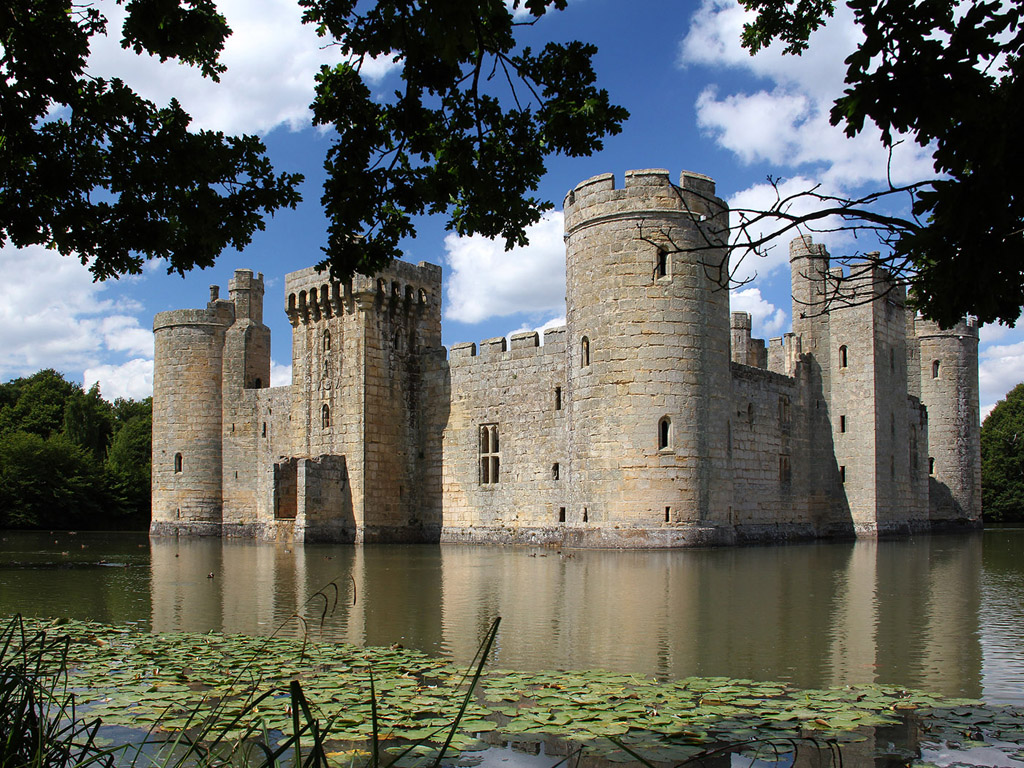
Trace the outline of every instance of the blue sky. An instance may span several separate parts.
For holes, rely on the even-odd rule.
[[[784,57],[772,48],[752,58],[738,46],[742,12],[733,0],[661,1],[571,0],[567,11],[551,13],[524,33],[530,44],[579,38],[599,47],[596,65],[601,85],[632,114],[621,135],[607,139],[604,150],[588,158],[552,158],[539,193],[556,204],[556,210],[531,232],[531,246],[506,254],[499,243],[447,234],[440,218],[420,221],[418,237],[405,245],[409,260],[441,263],[445,273],[444,344],[471,341],[559,323],[565,312],[561,204],[565,192],[590,175],[639,168],[689,169],[715,177],[720,195],[737,206],[769,205],[773,192],[766,182],[768,175],[785,179],[783,189],[796,190],[820,183],[826,192],[854,193],[883,183],[888,169],[896,181],[928,177],[928,155],[912,145],[900,145],[891,162],[871,132],[851,142],[827,122],[831,100],[841,92],[845,56],[856,46],[857,33],[844,9],[815,38],[803,58]],[[78,262],[41,249],[0,249],[0,381],[50,366],[87,385],[99,380],[104,396],[145,397],[152,387],[152,316],[161,310],[204,305],[210,284],[225,286],[235,268],[262,271],[268,284],[264,317],[273,334],[274,385],[290,381],[290,328],[283,312],[284,274],[317,263],[325,237],[325,220],[319,206],[322,161],[330,136],[311,128],[308,111],[315,68],[338,57],[301,24],[295,0],[217,0],[234,32],[222,57],[229,70],[217,86],[188,68],[121,51],[115,35],[94,45],[90,68],[97,75],[118,76],[159,104],[175,95],[201,127],[262,135],[277,168],[307,175],[299,210],[280,212],[243,252],[225,251],[214,268],[179,278],[155,262],[140,276],[96,284]],[[732,292],[733,309],[753,312],[755,336],[777,336],[791,327],[785,242],[763,259],[746,259],[739,276],[754,279]],[[1024,377],[1024,332],[999,326],[982,329],[981,398],[983,412]],[[381,94],[396,88],[400,65],[383,59],[363,70],[369,84]],[[873,250],[871,243],[836,234],[821,238],[835,255]],[[121,10],[112,0],[99,0],[116,34]]]

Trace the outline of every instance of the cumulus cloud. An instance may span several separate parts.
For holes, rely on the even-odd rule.
[[[93,282],[92,276],[80,262],[41,247],[18,249],[8,246],[0,250],[0,379],[22,376],[48,366],[63,371],[97,370],[112,355],[128,355],[150,365],[153,352],[152,332],[141,326],[137,318],[125,313],[142,309],[138,303],[121,298],[117,302],[107,297],[108,286]],[[118,381],[140,367],[137,363],[135,368],[126,370]],[[120,393],[121,382],[111,385]],[[151,374],[144,389],[151,388]]]
[[[740,238],[739,242],[749,242],[780,233],[766,241],[756,253],[737,248],[732,252],[731,265],[734,280],[742,283],[766,276],[783,267],[789,268],[789,241],[800,235],[808,234],[831,249],[848,244],[849,240],[844,234],[832,231],[839,222],[830,217],[800,228],[782,231],[778,221],[771,218],[757,218],[757,213],[777,207],[792,215],[804,215],[821,209],[821,203],[814,198],[801,194],[815,187],[820,194],[832,194],[837,191],[803,176],[797,176],[772,185],[767,182],[753,185],[735,194],[728,200],[734,239]],[[742,234],[737,234],[741,225],[745,228]],[[783,200],[790,201],[782,205]]]
[[[272,360],[271,362],[270,387],[286,386],[292,384],[292,372],[293,368],[291,364],[285,365],[280,364]]]
[[[846,5],[838,4],[834,18],[812,37],[809,49],[800,57],[783,55],[777,43],[751,57],[740,45],[741,25],[751,16],[733,0],[703,0],[680,47],[680,64],[739,70],[771,85],[754,91],[720,94],[720,87],[712,83],[701,93],[696,102],[698,125],[724,148],[732,151],[742,163],[764,162],[810,175],[841,194],[861,184],[898,183],[929,177],[933,172],[929,152],[912,142],[903,142],[890,153],[879,141],[879,131],[869,124],[854,140],[847,137],[842,128],[830,125],[829,116],[833,100],[843,92],[846,67],[844,59],[863,38]]]
[[[731,311],[750,313],[752,320],[752,337],[766,339],[779,335],[788,324],[788,317],[787,313],[762,297],[761,292],[758,288],[747,288],[730,291],[730,303]]]
[[[1024,380],[1024,339],[1007,344],[986,346],[980,352],[979,377],[979,397],[982,408],[982,420],[999,399],[1003,398],[1007,392]],[[1018,339],[1021,335],[1021,331],[1006,329],[1007,334],[1012,332]]]
[[[152,395],[153,385],[153,359],[136,358],[119,365],[104,364],[85,369],[83,376],[83,385],[87,390],[95,383],[99,383],[101,395],[108,400],[119,398],[143,399]]]
[[[193,117],[195,127],[235,133],[244,132],[264,133],[281,124],[296,130],[310,125],[309,105],[313,99],[314,77],[321,65],[333,65],[342,61],[341,51],[317,36],[313,26],[301,24],[301,11],[296,0],[218,0],[217,4],[233,32],[226,42],[220,61],[228,67],[219,84],[202,77],[195,68],[123,50],[119,44],[125,9],[113,0],[101,0],[96,5],[109,20],[107,37],[95,37],[89,63],[90,75],[121,78],[145,98],[164,105],[174,96]],[[366,62],[361,70],[365,79],[375,83],[400,65],[389,56]]]
[[[564,220],[562,212],[553,212],[544,216],[540,222],[527,228],[528,246],[505,252],[503,243],[480,236],[461,237],[452,233],[445,238],[445,262],[449,269],[445,318],[473,324],[494,317],[500,317],[522,312],[540,314],[564,312],[565,282]]]
[[[536,332],[539,336],[539,343],[542,347],[544,343],[544,333],[549,329],[562,327],[566,325],[566,317],[564,313],[561,315],[550,319],[538,326],[529,323],[525,323],[513,330],[509,331],[506,335],[507,338],[519,333],[528,332]]]

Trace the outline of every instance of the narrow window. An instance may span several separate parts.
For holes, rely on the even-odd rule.
[[[559,463],[555,462],[552,466],[551,474],[552,480],[556,481],[560,479],[560,468]]]
[[[261,378],[257,377],[254,383],[254,387],[258,389],[263,387],[262,386],[262,382]]]
[[[176,453],[174,459],[174,473],[178,474],[182,472],[183,466],[183,457],[181,453]]]
[[[495,484],[499,482],[500,460],[498,424],[486,424],[479,427],[479,480],[481,484]]]
[[[330,409],[328,405],[324,404],[321,410],[321,414],[322,428],[326,430],[330,427]]]
[[[789,396],[783,395],[779,397],[779,420],[781,425],[788,425],[791,421],[791,402]]]
[[[845,433],[847,428],[846,419],[846,415],[840,415],[839,426],[839,433]]]
[[[559,523],[565,523],[566,519],[566,511],[565,507],[559,507],[559,517],[558,519]]]
[[[560,386],[556,386],[554,392],[554,406],[555,410],[562,410],[562,389]]]
[[[935,460],[933,457],[929,457],[928,462],[928,467],[929,467],[928,471],[929,475],[934,475],[935,469]]]
[[[839,479],[841,484],[845,484],[846,480],[846,467],[842,464],[839,468]]]
[[[935,359],[932,363],[932,378],[938,378],[940,369],[940,361]]]
[[[754,409],[752,403],[748,403],[747,412],[747,419],[749,425],[753,425],[754,419]]]
[[[844,345],[839,347],[839,368],[846,368],[848,364],[847,346]]]
[[[664,522],[668,523],[670,520],[671,508],[670,506],[666,506],[664,512]]]
[[[582,520],[583,524],[588,522],[588,510],[585,506],[583,510]]]
[[[664,278],[668,276],[668,253],[663,249],[659,248],[656,255],[655,272],[655,278],[658,279]]]
[[[324,352],[329,352],[331,349],[331,335],[329,330],[325,329],[323,333],[322,342],[322,348]]]
[[[666,416],[659,421],[658,428],[658,449],[663,451],[671,448],[671,421],[670,417]]]
[[[330,378],[330,359],[325,356],[323,360],[323,378],[325,379]]]
[[[791,480],[791,476],[790,457],[787,455],[779,455],[779,479],[782,484],[788,484]]]
[[[581,341],[581,367],[587,367],[590,365],[590,343],[588,337],[584,336]]]
[[[267,427],[266,422],[262,422],[262,437],[266,438],[267,434]]]

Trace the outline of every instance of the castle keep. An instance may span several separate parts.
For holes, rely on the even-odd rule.
[[[946,331],[906,310],[904,295],[881,270],[867,265],[853,276],[831,267],[825,247],[801,236],[790,245],[794,331],[767,342],[751,338],[750,316],[729,311],[729,294],[718,285],[729,266],[724,242],[728,212],[708,177],[684,171],[677,186],[663,170],[628,171],[621,187],[610,173],[585,180],[565,197],[567,322],[563,328],[442,348],[441,344],[441,270],[432,264],[396,262],[385,273],[338,283],[312,268],[287,275],[284,307],[293,329],[293,384],[270,389],[270,330],[262,323],[263,277],[236,270],[224,300],[214,286],[206,309],[163,312],[155,318],[152,533],[244,536],[279,540],[515,542],[618,547],[673,547],[834,536],[883,535],[981,524],[977,325],[968,320]],[[846,301],[827,303],[839,291]]]

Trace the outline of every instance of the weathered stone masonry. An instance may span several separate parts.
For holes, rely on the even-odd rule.
[[[752,338],[749,315],[729,312],[728,295],[717,283],[729,260],[723,241],[728,213],[710,178],[684,171],[677,186],[664,170],[628,171],[621,187],[610,173],[581,182],[566,198],[567,323],[564,327],[443,349],[440,342],[441,272],[435,265],[398,262],[381,274],[338,283],[310,268],[286,277],[285,310],[293,327],[293,384],[269,389],[270,333],[262,321],[263,276],[236,271],[225,301],[214,287],[206,309],[163,312],[155,318],[153,533],[245,536],[280,540],[525,542],[583,546],[668,547],[836,536],[874,536],[980,524],[977,325],[971,321],[945,331],[912,315],[884,272],[866,266],[850,275],[831,267],[824,247],[802,237],[790,244],[794,331],[766,342]],[[839,293],[852,301],[822,311],[824,298]]]

